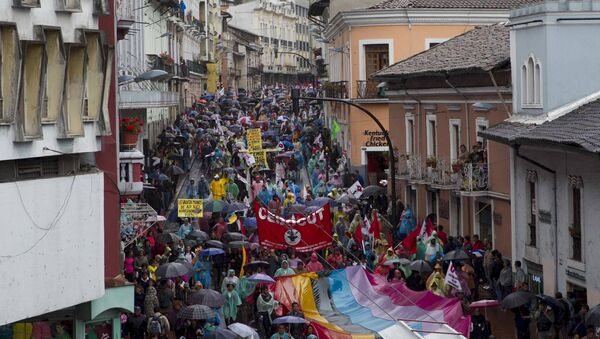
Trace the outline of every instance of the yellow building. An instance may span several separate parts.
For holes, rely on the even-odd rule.
[[[333,13],[323,32],[323,39],[328,40],[328,49],[323,51],[329,61],[329,82],[324,84],[328,96],[333,97],[348,98],[363,106],[374,114],[386,128],[394,128],[395,124],[389,113],[389,99],[384,96],[385,85],[369,78],[371,74],[394,63],[433,47],[438,44],[467,31],[478,25],[491,24],[507,20],[510,8],[520,6],[530,0],[512,0],[508,1],[488,0],[481,0],[476,9],[467,7],[469,1],[455,0],[419,0],[407,1],[387,0],[365,9],[357,9]],[[346,150],[350,159],[351,168],[360,170],[370,185],[386,177],[384,170],[388,168],[388,146],[376,124],[362,112],[347,105],[335,104],[325,106],[330,123],[335,117],[342,128],[336,139],[342,149]],[[337,6],[345,0],[331,0],[330,7]]]

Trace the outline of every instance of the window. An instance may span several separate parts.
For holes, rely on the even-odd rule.
[[[71,12],[75,11],[76,12],[81,11],[81,0],[58,0],[58,4],[57,11],[64,11]]]
[[[434,157],[437,155],[436,148],[437,144],[436,125],[436,119],[434,115],[428,115],[427,118],[427,156],[430,157]]]
[[[86,52],[84,46],[70,45],[68,54],[67,74],[64,103],[66,126],[66,137],[83,136],[82,113],[85,92]]]
[[[529,181],[527,191],[528,198],[528,202],[529,218],[528,216],[529,233],[528,242],[529,246],[536,247],[537,245],[537,216],[536,193],[536,181]]]
[[[481,132],[485,131],[488,127],[489,124],[487,119],[479,118],[476,121],[476,136],[477,134],[476,140],[483,143],[485,142],[484,138],[483,138],[479,136],[479,132]],[[484,146],[486,149],[485,145],[484,143]]]
[[[45,104],[42,113],[42,119],[49,122],[56,121],[61,111],[65,73],[66,61],[60,30],[45,30],[46,43],[47,69],[45,95]]]
[[[448,38],[427,38],[429,39],[425,39],[425,50],[427,50],[436,46],[448,40]]]
[[[389,65],[389,46],[386,44],[377,44],[373,45],[364,45],[365,50],[366,64],[365,63],[366,75],[367,77],[376,72]]]
[[[571,259],[577,261],[581,262],[582,260],[582,190],[580,185],[575,184],[571,186],[571,226],[569,230],[570,235],[571,239]]]
[[[0,26],[0,41],[1,45],[0,54],[0,59],[1,63],[0,70],[0,88],[1,86],[0,100],[1,114],[0,121],[5,122],[12,122],[18,107],[19,87],[21,64],[21,52],[18,34],[15,26]]]
[[[406,117],[406,121],[405,125],[406,129],[406,154],[410,155],[414,154],[414,118],[411,113],[411,115]]]
[[[458,157],[460,148],[460,120],[456,119],[451,119],[449,123],[450,125],[450,158],[451,162],[456,161]]]
[[[13,0],[13,5],[17,7],[30,7],[28,8],[36,7],[40,7],[40,0]]]
[[[84,116],[89,120],[96,120],[100,115],[102,104],[103,95],[104,69],[104,57],[101,43],[99,33],[95,32],[86,33],[87,43],[87,62],[86,85],[86,92],[84,102]]]
[[[41,110],[43,99],[43,79],[45,64],[45,59],[44,46],[40,43],[24,43],[24,60],[23,75],[22,79],[23,83],[23,89],[20,108],[20,116],[22,120],[18,120],[22,127],[19,131],[18,139],[22,141],[36,137],[41,137]]]
[[[541,88],[542,84],[541,65],[539,61],[535,58],[533,54],[531,54],[521,68],[521,98],[522,106],[526,108],[541,108],[542,94]]]

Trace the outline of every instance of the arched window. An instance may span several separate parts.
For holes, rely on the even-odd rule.
[[[537,61],[535,65],[534,76],[534,104],[541,104],[541,69],[540,65]]]
[[[523,106],[529,106],[525,108],[539,108],[542,102],[541,94],[542,94],[541,88],[542,84],[541,77],[541,66],[539,60],[537,60],[533,54],[530,54],[526,61],[521,68],[521,101]]]
[[[535,88],[534,75],[534,71],[535,67],[533,57],[528,58],[527,67],[527,97],[526,101],[529,105],[533,103]]]

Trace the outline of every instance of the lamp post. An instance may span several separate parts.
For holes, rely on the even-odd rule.
[[[347,104],[357,108],[369,116],[378,126],[381,130],[385,138],[388,145],[388,150],[390,157],[391,192],[390,192],[392,201],[391,212],[391,221],[395,222],[397,213],[396,198],[396,187],[395,183],[396,171],[395,157],[392,143],[387,130],[384,127],[380,121],[368,110],[362,106],[355,103],[347,99],[346,99],[315,97],[300,97],[300,89],[292,89],[292,99],[294,103],[293,107],[299,107],[299,99],[312,101],[312,100],[328,102],[338,102]]]

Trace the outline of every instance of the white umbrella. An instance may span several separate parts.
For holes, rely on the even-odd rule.
[[[256,331],[256,330],[244,324],[240,323],[233,323],[228,326],[229,331],[230,330],[239,336],[245,339],[260,339],[260,337]]]

